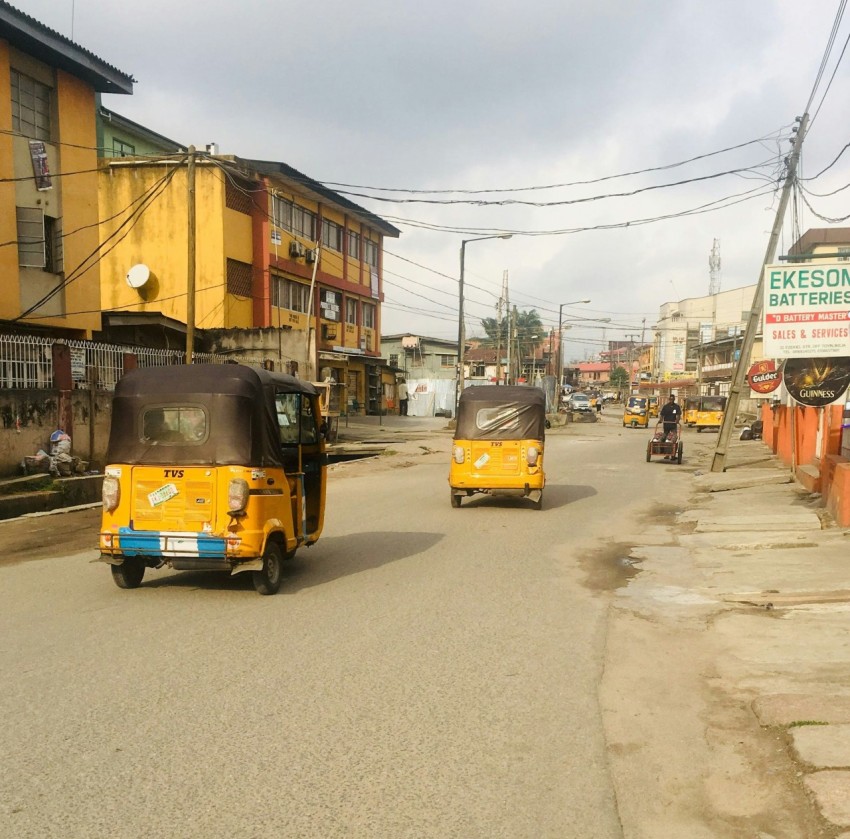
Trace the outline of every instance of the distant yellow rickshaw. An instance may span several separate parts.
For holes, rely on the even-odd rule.
[[[701,432],[706,429],[719,430],[722,424],[727,400],[725,396],[704,396],[700,399],[698,409],[696,415],[695,425],[697,432]]]
[[[658,417],[659,413],[659,397],[656,395],[650,395],[648,399],[649,417],[651,418]]]
[[[696,424],[696,419],[699,406],[699,399],[696,397],[688,397],[684,400],[683,413],[683,423],[691,428]]]
[[[641,427],[645,428],[648,427],[648,397],[631,396],[627,398],[624,410],[623,423],[624,427],[628,426],[634,428]]]

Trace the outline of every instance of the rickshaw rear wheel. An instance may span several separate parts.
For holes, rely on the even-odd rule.
[[[262,595],[272,595],[278,592],[282,584],[283,572],[282,564],[283,562],[281,550],[278,544],[270,541],[263,556],[263,570],[252,572],[255,590]]]
[[[458,495],[451,491],[451,504],[453,508],[460,508],[462,501],[462,496]]]
[[[532,506],[532,509],[537,510],[543,510],[543,495],[541,491],[539,499],[531,502]]]
[[[652,447],[651,440],[647,445],[646,458],[646,462],[650,462],[651,460]]]
[[[146,567],[143,562],[134,557],[128,557],[119,565],[111,565],[111,571],[113,580],[118,587],[124,589],[133,589],[139,587],[143,579]]]

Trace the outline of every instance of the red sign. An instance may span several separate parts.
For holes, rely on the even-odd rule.
[[[750,387],[753,391],[763,394],[771,393],[779,387],[782,377],[781,371],[777,370],[774,360],[763,360],[754,363],[748,372],[747,377]]]

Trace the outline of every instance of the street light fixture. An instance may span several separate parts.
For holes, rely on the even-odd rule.
[[[558,347],[558,367],[556,372],[558,393],[560,393],[560,389],[562,385],[563,373],[562,335],[562,320],[563,307],[578,304],[586,304],[592,302],[589,298],[565,303],[559,304],[559,321],[558,334],[559,338]]]
[[[464,386],[465,327],[464,320],[464,285],[465,251],[466,245],[471,242],[493,239],[510,239],[513,234],[496,234],[463,240],[461,241],[460,257],[459,302],[458,345],[458,384],[455,407],[455,417],[457,413],[457,405]]]

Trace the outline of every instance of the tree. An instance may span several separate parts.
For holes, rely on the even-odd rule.
[[[515,306],[512,315],[513,335],[514,339],[527,346],[531,343],[540,344],[544,339],[544,328],[540,316],[536,310],[530,310],[518,311]],[[486,318],[481,320],[481,324],[490,342],[494,345],[499,344],[503,347],[507,346],[508,330],[508,318],[504,317],[500,323],[494,318]],[[531,336],[537,336],[536,340]]]
[[[627,371],[624,367],[618,365],[611,370],[609,380],[610,386],[619,389],[624,389],[628,387],[629,383],[629,377]]]

